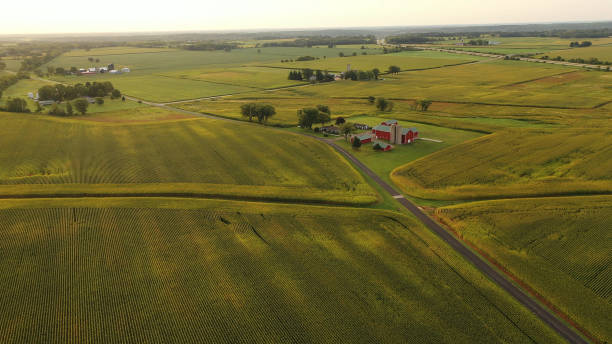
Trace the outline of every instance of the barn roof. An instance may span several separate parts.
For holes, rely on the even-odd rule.
[[[367,133],[364,133],[354,136],[360,140],[360,141],[370,139],[372,138],[372,134]]]
[[[398,121],[396,120],[387,120],[381,123],[383,125],[393,125],[398,124]]]
[[[388,126],[384,125],[381,124],[374,127],[373,129],[377,131],[390,132],[391,130],[392,129]]]

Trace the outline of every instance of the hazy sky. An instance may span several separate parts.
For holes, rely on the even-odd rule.
[[[228,30],[239,29],[380,26],[478,24],[532,22],[589,21],[612,20],[612,0],[417,0],[266,0],[255,1],[235,0],[152,0],[148,1],[112,0],[91,2],[72,0],[7,0],[2,3],[2,13],[0,21],[0,34],[87,32],[166,31],[201,30]]]

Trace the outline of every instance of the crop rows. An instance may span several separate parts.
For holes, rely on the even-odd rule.
[[[612,221],[612,199],[608,195],[587,197],[557,198],[525,200],[480,202],[444,208],[438,212],[465,238],[485,251],[496,260],[547,298],[600,338],[610,338],[609,316],[612,312],[612,289],[610,283],[612,276],[612,249],[609,244],[612,240],[610,225]]]
[[[0,318],[0,341],[5,342],[234,342],[403,342],[407,341],[468,342],[526,341],[525,332],[534,328],[518,329],[473,285],[469,284],[432,253],[428,247],[397,222],[370,212],[357,219],[342,210],[316,215],[296,210],[286,215],[232,211],[131,208],[48,208],[44,209],[0,209],[0,303],[4,306]]]
[[[2,147],[14,147],[0,152],[0,184],[8,185],[23,184],[118,184],[141,183],[196,183],[302,187],[349,191],[368,188],[363,179],[328,147],[313,140],[290,134],[285,134],[257,127],[214,121],[194,121],[147,125],[107,126],[42,121],[38,119],[12,116],[3,116],[0,121],[4,129],[0,140]],[[37,132],[36,136],[23,136],[23,132]]]
[[[401,167],[393,171],[392,179],[408,193],[420,193],[434,198],[455,199],[487,198],[542,194],[546,195],[602,193],[611,192],[612,188],[609,178],[609,172],[612,168],[612,149],[609,132],[605,130],[559,130],[516,130],[499,132],[485,137],[452,147]]]

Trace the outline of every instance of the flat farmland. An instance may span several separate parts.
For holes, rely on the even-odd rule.
[[[329,147],[310,138],[251,125],[208,119],[161,121],[157,123],[97,123],[80,119],[65,120],[43,115],[0,114],[2,133],[0,140],[2,147],[13,147],[0,152],[0,192],[16,194],[58,194],[63,192],[82,193],[94,184],[99,184],[96,193],[113,193],[118,186],[140,185],[139,194],[158,193],[200,194],[212,197],[217,196],[273,199],[277,195],[284,200],[315,199],[322,202],[331,197],[337,202],[364,203],[376,201],[376,196],[358,172]],[[36,132],[36,136],[22,135]],[[169,113],[158,116],[173,116]]]
[[[366,81],[362,82],[346,81],[318,85],[313,88],[280,91],[279,95],[287,94],[317,96],[322,97],[332,94],[337,97],[360,97],[377,96],[402,99],[428,99],[439,101],[472,102],[508,105],[566,107],[592,107],[609,100],[605,92],[593,94],[578,87],[572,89],[578,93],[572,94],[534,90],[506,89],[510,87],[539,79],[576,71],[576,69],[566,67],[511,61],[495,61],[419,71],[409,71],[378,81]],[[607,83],[605,72],[592,72],[602,73],[601,80]],[[607,85],[594,86],[605,91]]]
[[[192,99],[248,92],[254,90],[253,88],[235,85],[215,83],[206,81],[167,77],[159,75],[148,75],[140,76],[122,75],[117,77],[100,78],[98,81],[111,81],[115,87],[121,90],[124,94],[148,101],[159,102],[167,102]],[[80,81],[85,81],[77,77],[72,77]]]
[[[21,65],[21,60],[17,59],[8,59],[2,58],[0,61],[6,64],[6,70],[11,71],[17,72],[20,69]]]
[[[300,56],[308,55],[318,57],[329,56],[337,56],[341,52],[347,54],[352,53],[353,49],[339,48],[259,48],[260,53],[254,48],[246,48],[242,49],[235,49],[230,52],[220,51],[197,51],[175,50],[165,52],[134,54],[123,54],[96,56],[100,59],[99,63],[89,63],[88,56],[71,56],[63,55],[55,59],[48,64],[57,67],[83,67],[103,65],[113,63],[117,66],[129,66],[132,70],[131,74],[148,74],[182,70],[191,70],[206,67],[212,68],[221,66],[225,67],[230,66],[237,67],[243,64],[258,62],[275,61],[280,62],[281,59],[294,59]]]
[[[435,153],[398,168],[392,172],[391,178],[406,193],[417,197],[447,200],[461,200],[491,198],[508,198],[543,195],[561,195],[607,193],[612,192],[612,185],[609,174],[612,169],[612,137],[609,130],[601,129],[523,129],[497,132]]]
[[[395,65],[404,70],[425,69],[430,68],[463,63],[465,62],[476,61],[482,58],[468,56],[464,55],[459,57],[455,55],[441,53],[416,51],[414,52],[406,52],[395,54],[373,55],[363,55],[355,56],[326,58],[313,61],[287,62],[285,63],[275,62],[271,66],[298,69],[309,68],[315,70],[325,70],[337,72],[341,72],[346,71],[348,63],[353,70],[370,70],[377,68],[382,72],[388,71],[389,66]]]
[[[237,68],[209,69],[197,70],[188,70],[170,73],[163,73],[161,75],[176,78],[212,82],[214,83],[245,87],[250,87],[262,89],[266,89],[283,87],[295,85],[306,84],[307,83],[288,79],[288,71],[283,69],[255,67],[239,67]]]
[[[547,198],[478,202],[441,208],[436,213],[465,239],[475,245],[562,310],[603,342],[609,342],[612,337],[612,330],[610,326],[612,310],[612,245],[612,233],[610,225],[612,221],[612,196],[592,196],[591,197]]]
[[[0,337],[3,342],[114,342],[118,341],[195,343],[203,340],[215,342],[425,342],[448,343],[535,342],[557,343],[562,341],[531,314],[458,257],[440,241],[411,218],[389,212],[360,209],[287,206],[216,201],[138,200],[110,200],[0,201],[0,270],[5,277],[0,282],[3,311],[0,315]]]
[[[78,49],[72,50],[64,54],[65,57],[88,57],[98,58],[99,56],[114,55],[134,54],[155,53],[159,53],[177,51],[176,49],[162,48],[151,48],[129,47],[107,47],[103,48],[96,48],[88,50],[82,49]]]
[[[612,42],[610,45],[598,46],[594,46],[582,48],[577,48],[561,50],[554,51],[547,55],[553,58],[559,56],[567,60],[575,58],[581,58],[587,60],[591,58],[596,58],[602,61],[608,61],[612,63]]]

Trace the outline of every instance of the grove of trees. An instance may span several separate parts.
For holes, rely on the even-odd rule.
[[[92,83],[88,82],[84,84],[79,83],[73,86],[60,84],[43,86],[38,90],[39,100],[52,100],[60,102],[73,100],[80,97],[104,97],[112,93],[115,89],[111,82],[106,81],[104,82],[94,82]]]
[[[297,111],[299,125],[304,128],[312,129],[312,125],[317,124],[324,124],[331,121],[331,113],[328,106],[323,105],[319,105],[315,108],[305,108]]]
[[[268,119],[276,114],[276,111],[274,107],[270,105],[265,105],[254,103],[249,103],[241,105],[241,113],[243,117],[248,117],[251,122],[254,116],[257,119],[259,123],[264,123],[268,121]]]

